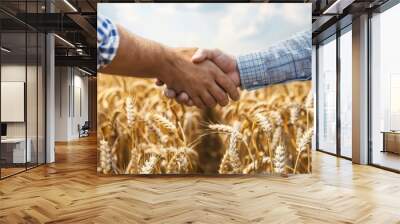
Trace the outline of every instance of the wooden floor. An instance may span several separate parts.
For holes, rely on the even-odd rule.
[[[267,176],[261,177],[162,177],[133,177],[129,176],[109,177],[99,177],[96,173],[96,143],[94,138],[87,138],[84,140],[57,146],[57,163],[37,168],[0,181],[0,223],[173,223],[375,223],[400,223],[400,175],[372,167],[353,165],[347,160],[340,159],[321,153],[314,153],[313,174],[293,176],[288,178]]]
[[[400,170],[400,154],[397,154],[389,152],[382,152],[378,150],[375,150],[373,156],[373,163],[379,165],[386,167],[388,167],[396,170]]]
[[[1,168],[1,177],[5,177],[21,172],[26,170],[26,169],[24,166],[23,168],[19,167],[15,168],[13,167],[9,168],[11,167],[3,168],[5,167]]]

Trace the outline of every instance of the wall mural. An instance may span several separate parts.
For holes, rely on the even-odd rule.
[[[236,101],[231,100],[227,106],[202,109],[182,105],[164,95],[164,87],[157,86],[154,79],[148,79],[98,73],[98,132],[98,173],[103,175],[130,174],[268,174],[286,175],[311,172],[311,141],[313,133],[313,98],[311,88],[311,81],[302,81],[296,78],[291,82],[280,82],[260,88],[240,91],[240,100]],[[240,14],[245,21],[246,16],[259,18],[255,26],[258,30],[243,30],[249,33],[231,43],[206,41],[211,48],[221,45],[222,50],[235,54],[254,51],[253,46],[262,49],[305,29],[311,29],[310,4],[285,4],[265,4],[261,7],[250,4],[238,7],[234,4],[167,4],[170,10],[175,10],[172,17],[187,16],[187,10],[194,10],[202,16],[212,17],[209,26],[218,25],[231,26],[224,30],[239,29],[241,22],[229,24],[224,17]],[[137,21],[133,19],[123,22],[124,12],[128,11],[143,21],[151,20],[152,12],[160,12],[161,7],[147,6],[140,4],[99,4],[99,13],[128,27],[135,27]],[[194,33],[193,27],[185,27],[186,37],[179,36],[179,27],[171,34],[174,38],[155,36],[150,34],[161,32],[156,28],[163,26],[149,21],[149,26],[141,26],[136,33],[174,47],[181,40],[184,46],[204,46],[203,38],[207,38],[204,33],[188,42],[187,37]],[[278,21],[273,19],[278,17],[293,16],[284,13],[294,9],[299,9],[292,12],[303,12],[305,22],[299,22],[303,17],[289,18]],[[190,60],[198,48],[176,48],[175,50]],[[278,29],[275,23],[280,23],[280,27],[288,27],[286,32],[274,30],[266,32],[265,25],[271,24],[271,28]],[[305,70],[311,70],[311,55],[299,66]],[[276,36],[264,41],[254,41],[261,36]],[[121,8],[121,14],[113,17],[111,12]],[[161,23],[173,23],[174,19],[167,19]],[[187,20],[194,22],[196,18],[188,16]],[[293,69],[298,68],[299,64],[292,64]],[[283,76],[285,71],[280,70]],[[311,34],[309,40],[311,46]]]

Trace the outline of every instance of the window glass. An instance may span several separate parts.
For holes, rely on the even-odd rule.
[[[326,42],[319,46],[318,51],[318,149],[328,152],[332,153],[336,153],[336,42],[335,37],[332,37],[331,40]]]
[[[350,158],[352,157],[352,33],[350,29],[349,31],[341,35],[340,40],[340,123],[341,121],[340,128],[341,126],[340,132],[341,156],[344,156]]]
[[[400,3],[384,12],[373,16],[371,20],[372,43],[371,56],[372,61],[371,86],[371,119],[372,123],[371,127],[372,141],[372,163],[393,169],[400,170],[400,107],[399,103],[400,87],[400,65],[398,57],[398,52],[400,52],[400,33],[397,28],[400,20]]]

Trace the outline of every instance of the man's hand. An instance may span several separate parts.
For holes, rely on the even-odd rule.
[[[198,49],[192,57],[192,62],[195,63],[200,63],[206,60],[209,60],[216,64],[234,83],[237,87],[240,86],[240,79],[239,72],[235,58],[231,55],[225,53],[218,49]]]
[[[207,60],[211,61],[221,69],[226,75],[226,76],[230,78],[237,87],[240,86],[240,77],[235,58],[233,56],[226,54],[221,51],[217,49],[212,50],[208,49],[198,49],[192,57],[192,63],[201,63]],[[168,87],[165,92],[165,95],[170,98],[175,98],[179,102],[191,106],[193,105],[193,101],[186,92],[182,92],[178,94],[172,89]],[[158,80],[156,84],[159,85],[163,85],[163,83]]]
[[[166,84],[170,89],[177,93],[185,93],[187,98],[190,98],[194,104],[200,108],[210,107],[214,107],[217,103],[223,106],[228,105],[229,100],[226,94],[227,92],[231,98],[235,100],[239,99],[239,95],[235,82],[225,75],[223,71],[210,61],[203,61],[196,64],[192,63],[188,57],[187,58],[188,53],[177,53],[175,52],[167,57],[172,60],[166,61],[158,76],[159,81]]]

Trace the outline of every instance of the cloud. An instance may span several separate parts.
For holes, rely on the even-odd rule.
[[[257,36],[263,31],[269,27],[265,24],[278,14],[277,4],[249,4],[248,7],[244,7],[238,4],[236,4],[226,9],[225,16],[221,20],[219,24],[217,39],[220,45],[227,48],[230,47],[232,51],[237,52],[241,52],[239,43],[243,43],[245,39]]]
[[[188,4],[184,4],[184,7],[188,8],[186,9],[190,9],[194,10],[198,9],[203,5],[200,3],[192,3]]]
[[[174,15],[178,12],[177,8],[177,4],[165,3],[164,4],[157,6],[159,7],[153,7],[155,8],[155,12],[154,16],[167,15]]]
[[[289,4],[284,4],[282,5],[282,9],[284,16],[285,14],[284,19],[288,21],[289,23],[299,25],[303,24],[306,22],[310,22],[311,18],[311,14],[309,13],[304,13],[304,11],[307,11],[307,7],[304,7],[300,8],[295,4],[299,4],[297,3],[287,3]]]
[[[188,47],[193,46],[209,48],[219,48],[228,52],[236,54],[245,53],[252,51],[259,50],[273,43],[286,38],[298,31],[311,27],[311,8],[304,5],[306,4],[273,4],[269,3],[255,4],[228,4],[218,3],[206,4],[202,3],[174,4],[156,4],[152,3],[146,4],[114,4],[101,3],[98,12],[115,20],[115,22],[120,23],[133,32],[139,35],[162,43],[169,46],[180,47],[186,46]]]
[[[134,13],[135,11],[131,4],[116,4],[113,7],[114,12],[118,12],[115,14],[118,21],[123,21],[123,24],[134,24],[138,23],[140,19],[138,15]]]

